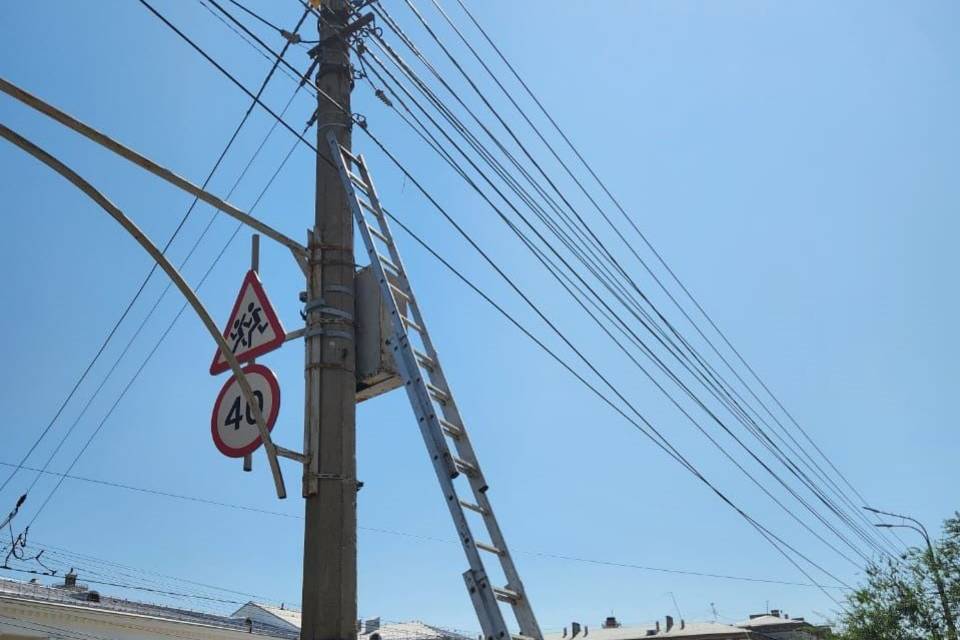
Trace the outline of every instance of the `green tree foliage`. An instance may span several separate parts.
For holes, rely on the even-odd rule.
[[[913,547],[895,560],[891,559],[871,565],[867,571],[866,583],[848,596],[846,610],[841,616],[842,633],[838,636],[844,640],[947,640],[949,636],[935,579],[935,561],[921,539],[919,547]],[[960,511],[944,522],[941,540],[933,540],[936,561],[946,586],[947,599],[955,620],[960,612]]]

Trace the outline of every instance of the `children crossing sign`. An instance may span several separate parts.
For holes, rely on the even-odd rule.
[[[223,332],[223,336],[238,361],[243,363],[280,347],[285,341],[286,333],[264,290],[257,274],[254,270],[249,270],[246,275],[232,311]],[[230,368],[219,347],[215,353],[209,370],[212,376],[226,371]]]

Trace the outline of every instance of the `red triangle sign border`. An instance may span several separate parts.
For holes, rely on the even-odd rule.
[[[263,288],[262,284],[256,271],[249,269],[242,283],[235,302],[222,333],[225,339],[229,338],[230,328],[236,317],[248,286],[252,288],[255,296],[260,303],[266,319],[275,332],[274,338],[267,342],[237,354],[237,360],[242,364],[282,346],[286,339],[286,333]],[[230,369],[229,363],[225,359],[221,359],[221,350],[218,346],[215,352],[209,369],[210,375],[217,375]]]

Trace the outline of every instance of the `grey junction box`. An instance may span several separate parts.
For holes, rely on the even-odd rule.
[[[388,341],[391,335],[391,324],[389,316],[388,305],[384,304],[380,288],[372,268],[368,266],[357,271],[355,276],[356,362],[356,401],[360,402],[377,396],[402,386],[403,382],[397,371]]]

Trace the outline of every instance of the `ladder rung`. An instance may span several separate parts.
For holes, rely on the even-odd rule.
[[[342,155],[350,160],[355,164],[360,165],[361,163],[360,159],[356,156],[350,151],[345,148],[341,145],[340,147],[340,151]]]
[[[458,470],[464,473],[469,477],[474,477],[479,475],[479,469],[474,464],[459,458],[454,457],[453,459],[454,463]]]
[[[481,514],[482,515],[487,515],[488,511],[482,507],[476,504],[472,503],[466,501],[461,499],[459,502],[460,505],[465,508]]]
[[[422,335],[425,333],[422,327],[412,320],[401,314],[400,318],[404,325],[413,329]]]
[[[394,272],[398,276],[402,275],[402,270],[388,258],[378,253],[377,256],[381,263],[386,266]]]
[[[368,192],[368,188],[367,185],[360,176],[358,176],[347,169],[347,174],[351,181],[357,186],[362,187],[365,192]]]
[[[385,243],[389,245],[391,244],[389,238],[371,225],[367,225],[367,228],[370,233]]]
[[[492,553],[496,555],[502,555],[503,552],[498,548],[494,546],[478,541],[474,541],[476,547],[482,550]]]
[[[403,290],[399,287],[398,287],[391,283],[389,286],[393,290],[395,294],[404,299],[408,302],[412,301],[411,297]]]
[[[373,213],[379,218],[381,217],[380,212],[370,203],[358,197],[357,201],[363,209],[364,208]]]
[[[438,419],[442,429],[450,436],[457,439],[461,437],[464,433],[464,430],[460,427],[450,422],[441,418]]]
[[[445,403],[450,400],[450,394],[447,392],[429,383],[425,383],[428,390],[435,399],[442,403]]]
[[[518,592],[504,588],[493,588],[492,590],[497,600],[509,603],[514,604],[520,601],[522,597]]]
[[[436,361],[432,358],[421,352],[415,349],[414,350],[414,355],[419,361],[421,365],[431,370],[436,370]]]

